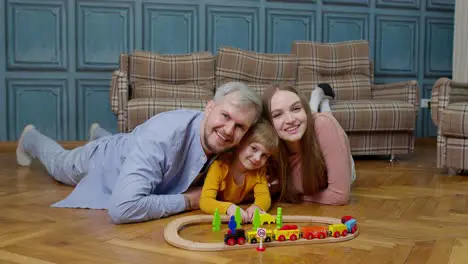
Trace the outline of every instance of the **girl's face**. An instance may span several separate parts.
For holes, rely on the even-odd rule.
[[[238,154],[238,158],[240,163],[244,166],[246,170],[254,170],[263,167],[266,163],[271,154],[263,145],[255,142],[244,145],[240,150]]]
[[[281,139],[291,143],[299,141],[305,133],[307,125],[307,117],[298,95],[289,91],[281,91],[276,92],[271,99],[271,114],[273,125]]]

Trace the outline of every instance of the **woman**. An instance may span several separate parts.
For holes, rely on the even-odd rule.
[[[352,165],[353,161],[347,136],[342,128],[330,112],[320,113],[313,113],[306,99],[292,86],[273,85],[265,90],[263,96],[264,117],[271,122],[282,141],[280,148],[280,157],[281,161],[272,172],[271,186],[273,194],[281,187],[284,191],[286,200],[290,202],[313,202],[332,205],[348,204],[353,172]],[[278,186],[274,186],[275,179],[280,179]]]

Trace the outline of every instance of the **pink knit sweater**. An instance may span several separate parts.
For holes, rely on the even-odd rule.
[[[328,187],[320,192],[312,196],[303,196],[303,200],[307,202],[313,202],[332,205],[340,205],[347,204],[349,200],[351,180],[351,157],[348,139],[344,131],[335,118],[329,112],[324,113],[316,113],[315,126],[316,135],[324,157],[328,173]],[[303,192],[301,172],[301,163],[300,154],[290,156],[290,163],[292,170],[291,174],[293,183],[299,193]]]

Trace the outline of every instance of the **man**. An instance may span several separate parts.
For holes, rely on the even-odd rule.
[[[193,184],[201,170],[207,170],[210,160],[218,154],[236,146],[248,130],[260,117],[262,109],[260,98],[255,92],[244,84],[237,82],[231,82],[219,87],[212,101],[208,102],[204,112],[200,111],[184,109],[160,113],[134,129],[131,133],[123,133],[99,138],[73,150],[65,150],[53,140],[41,134],[31,125],[26,126],[18,142],[17,157],[19,165],[28,166],[31,162],[31,158],[38,158],[53,178],[62,183],[76,187],[67,198],[52,205],[56,207],[107,209],[112,221],[117,224],[146,221],[164,217],[188,210],[198,209],[198,204],[201,188],[194,188]]]

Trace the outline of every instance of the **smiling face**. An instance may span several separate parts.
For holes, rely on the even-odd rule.
[[[245,105],[239,105],[237,99],[238,94],[235,92],[225,96],[224,99],[217,102],[211,101],[207,104],[205,111],[206,117],[202,131],[202,146],[207,154],[221,153],[237,145],[253,123],[254,123],[256,116],[256,111],[254,107]]]
[[[277,90],[271,99],[271,116],[273,125],[277,132],[280,138],[290,143],[294,143],[301,140],[307,128],[307,116],[304,108],[298,95],[292,92],[284,90]]]
[[[243,165],[246,170],[254,170],[263,167],[266,163],[271,154],[266,147],[261,144],[257,142],[251,142],[240,146],[239,152],[237,156],[239,163]]]

